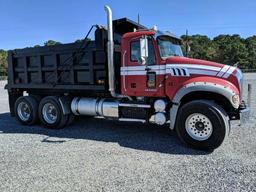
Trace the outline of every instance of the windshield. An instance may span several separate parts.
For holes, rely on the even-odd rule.
[[[173,38],[169,36],[161,36],[157,37],[157,40],[160,51],[160,54],[162,58],[166,58],[172,56],[183,56],[183,55],[180,44],[180,40]]]

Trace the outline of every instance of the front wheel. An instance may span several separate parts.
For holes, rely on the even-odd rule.
[[[179,110],[177,118],[176,129],[178,135],[181,141],[189,146],[193,148],[204,150],[212,150],[220,146],[226,137],[226,136],[229,131],[229,121],[228,116],[224,110],[218,105],[212,102],[205,100],[198,100],[190,102],[183,105]]]

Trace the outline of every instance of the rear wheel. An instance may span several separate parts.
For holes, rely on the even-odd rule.
[[[215,103],[205,100],[198,100],[187,103],[181,107],[178,113],[177,119],[176,130],[179,137],[182,142],[194,148],[204,150],[212,150],[220,146],[226,137],[227,133],[229,133],[229,120],[227,115],[223,109]]]
[[[38,107],[38,103],[36,99],[34,97],[30,96],[22,96],[17,99],[15,103],[15,116],[18,121],[24,125],[33,125],[38,119],[38,113],[37,115]]]
[[[46,127],[54,129],[59,129],[65,126],[67,123],[69,119],[69,115],[64,115],[62,110],[61,105],[58,99],[58,97],[53,96],[49,96],[42,99],[39,105],[39,116],[40,120]]]

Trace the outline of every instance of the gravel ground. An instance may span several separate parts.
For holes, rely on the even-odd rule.
[[[3,89],[4,82],[0,82],[0,191],[120,191],[256,191],[256,110],[256,102],[255,98],[256,92],[256,74],[245,74],[246,83],[254,83],[252,97],[252,118],[246,126],[241,127],[234,123],[230,137],[221,147],[211,153],[202,152],[183,147],[177,138],[176,134],[165,128],[160,128],[156,126],[130,123],[124,123],[92,119],[80,119],[71,126],[60,131],[48,130],[38,126],[25,127],[18,124],[8,114],[7,94]]]

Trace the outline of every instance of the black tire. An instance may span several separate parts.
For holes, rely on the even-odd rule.
[[[69,115],[64,115],[62,110],[61,105],[59,101],[57,96],[49,96],[42,99],[39,105],[38,112],[39,118],[41,122],[45,127],[53,129],[58,129],[62,128],[67,124],[69,117]],[[54,115],[55,119],[51,121],[49,120],[43,111],[44,110],[44,106],[47,106],[45,105],[50,105],[54,107],[54,109],[52,113]]]
[[[210,101],[206,100],[197,100],[195,101],[189,102],[185,104],[179,109],[176,124],[176,128],[177,134],[181,141],[185,144],[193,148],[203,150],[213,150],[219,147],[223,142],[227,136],[230,128],[228,115],[226,113],[220,106]],[[203,117],[207,120],[201,119],[197,119],[193,120],[194,114],[202,114],[202,116],[196,116],[199,118]],[[191,116],[191,122],[189,120]]]
[[[32,125],[36,123],[38,119],[38,103],[36,99],[34,97],[30,96],[22,96],[17,99],[15,103],[15,117],[21,124],[26,125]],[[29,116],[27,116],[23,113],[29,114]],[[23,106],[25,107],[22,107]]]

